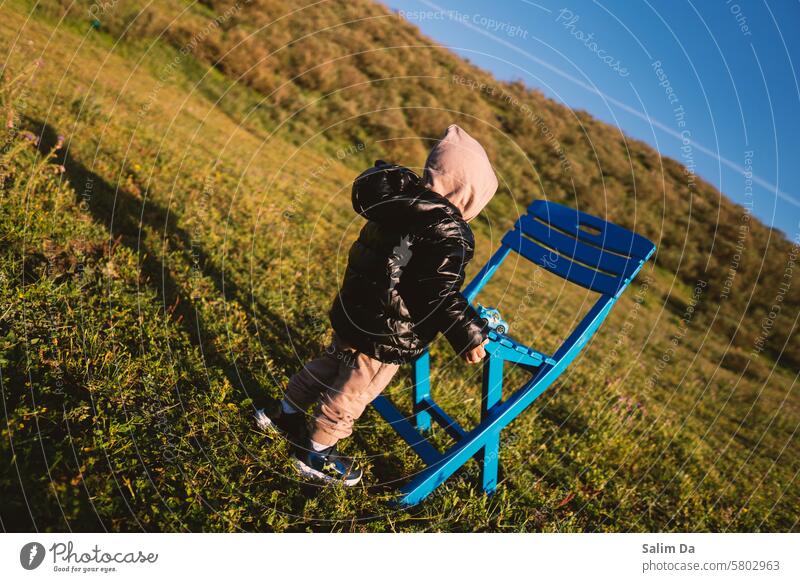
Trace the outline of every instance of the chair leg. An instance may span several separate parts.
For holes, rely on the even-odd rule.
[[[482,456],[485,446],[491,441],[499,443],[500,426],[501,422],[497,419],[493,422],[488,421],[477,427],[446,452],[437,460],[418,473],[415,478],[400,489],[401,497],[397,500],[400,505],[415,505],[431,493],[470,459],[477,456],[483,461]],[[497,479],[497,472],[491,473],[491,458],[488,475],[494,474],[495,484]],[[494,459],[498,459],[495,454]]]
[[[489,436],[483,449],[483,456],[481,466],[481,478],[483,491],[488,494],[494,493],[497,486],[499,463],[500,437],[500,431],[496,431]]]
[[[503,371],[504,363],[503,359],[494,355],[490,354],[486,357],[483,370],[483,390],[481,406],[481,420],[485,420],[492,409],[502,398]]]
[[[485,420],[493,408],[502,398],[502,390],[504,359],[490,354],[485,362],[483,372],[483,393],[481,413],[481,421]],[[487,436],[483,450],[481,466],[482,489],[487,493],[493,493],[496,488],[498,475],[499,457],[500,431],[496,430]]]
[[[413,364],[414,368],[413,408],[415,417],[416,429],[422,432],[430,430],[431,424],[431,416],[426,410],[422,409],[424,399],[430,397],[430,358],[429,351],[426,351],[415,360]]]

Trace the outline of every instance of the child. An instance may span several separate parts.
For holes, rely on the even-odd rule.
[[[261,410],[256,416],[260,427],[279,430],[295,444],[294,463],[302,475],[327,482],[339,482],[349,486],[359,483],[362,472],[352,459],[338,455],[335,443],[351,434],[353,425],[370,402],[382,392],[402,364],[409,362],[424,352],[439,331],[470,364],[483,360],[486,331],[476,313],[460,293],[466,265],[473,255],[475,241],[467,222],[475,218],[493,196],[499,184],[483,147],[457,125],[451,125],[427,158],[423,179],[409,169],[379,161],[355,180],[352,190],[353,209],[368,220],[351,249],[342,287],[331,308],[330,318],[334,333],[332,343],[321,358],[311,361],[291,379],[278,411],[268,416]],[[315,411],[306,435],[305,410],[314,403]]]

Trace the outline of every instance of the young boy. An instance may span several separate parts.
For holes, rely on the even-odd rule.
[[[291,378],[280,408],[274,414],[256,413],[259,426],[280,431],[294,443],[294,464],[302,475],[327,482],[339,482],[349,486],[359,483],[362,472],[352,459],[337,454],[336,443],[352,433],[353,423],[361,416],[368,404],[384,390],[401,365],[418,357],[441,331],[456,351],[472,364],[484,359],[485,329],[477,314],[460,293],[466,265],[473,255],[475,241],[467,222],[475,218],[493,196],[499,184],[483,147],[457,125],[451,125],[429,155],[422,178],[406,168],[380,161],[356,178],[352,190],[353,209],[368,220],[351,249],[342,287],[331,308],[330,318],[335,336],[323,357],[312,361]],[[307,432],[304,411],[314,403],[315,410]]]

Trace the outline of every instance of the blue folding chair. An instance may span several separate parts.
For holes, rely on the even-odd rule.
[[[497,487],[500,432],[540,396],[575,358],[603,322],[617,300],[655,250],[655,245],[644,237],[594,216],[551,202],[540,200],[533,202],[511,230],[502,239],[501,246],[464,290],[466,297],[471,303],[512,251],[564,279],[596,292],[600,295],[593,307],[553,355],[549,356],[494,331],[490,331],[483,371],[481,421],[473,430],[466,431],[433,401],[430,391],[430,359],[427,351],[414,362],[414,386],[413,390],[415,427],[385,396],[379,396],[372,404],[428,466],[400,490],[399,504],[413,505],[421,501],[474,456],[481,462],[482,486],[485,493],[493,493]],[[511,362],[531,372],[532,378],[506,399],[502,399],[504,362]],[[432,420],[438,423],[456,443],[443,454],[425,438],[424,432],[430,429]]]

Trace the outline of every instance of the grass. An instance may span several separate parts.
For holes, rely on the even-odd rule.
[[[289,375],[323,348],[328,332],[325,312],[338,286],[348,247],[361,225],[349,207],[349,186],[359,165],[380,153],[379,144],[350,153],[346,144],[319,138],[305,145],[288,131],[242,120],[245,112],[215,103],[226,81],[186,56],[166,78],[161,64],[178,54],[166,45],[113,50],[110,38],[77,26],[59,27],[45,15],[27,21],[25,10],[11,5],[0,22],[0,41],[10,55],[2,89],[5,119],[14,120],[3,132],[0,231],[0,378],[4,421],[0,427],[0,519],[5,530],[220,531],[796,531],[800,505],[796,480],[800,462],[796,374],[764,358],[744,365],[732,358],[729,339],[690,319],[684,331],[680,324],[694,290],[669,271],[649,264],[578,361],[504,433],[500,490],[490,499],[479,493],[477,467],[469,465],[419,507],[398,511],[388,503],[396,486],[421,467],[417,458],[370,409],[345,447],[367,468],[363,486],[348,491],[299,483],[289,465],[286,445],[254,430],[253,409],[279,397]],[[561,286],[551,276],[521,263],[508,267],[487,291],[486,303],[499,305],[517,335],[548,351],[590,305],[591,293]],[[468,427],[479,415],[479,370],[460,363],[442,341],[433,345],[436,401]],[[512,219],[494,212],[477,226],[480,266]],[[408,410],[409,373],[406,369],[387,393]],[[234,102],[255,98],[251,88],[236,85]],[[45,55],[41,65],[31,65],[30,53]]]

